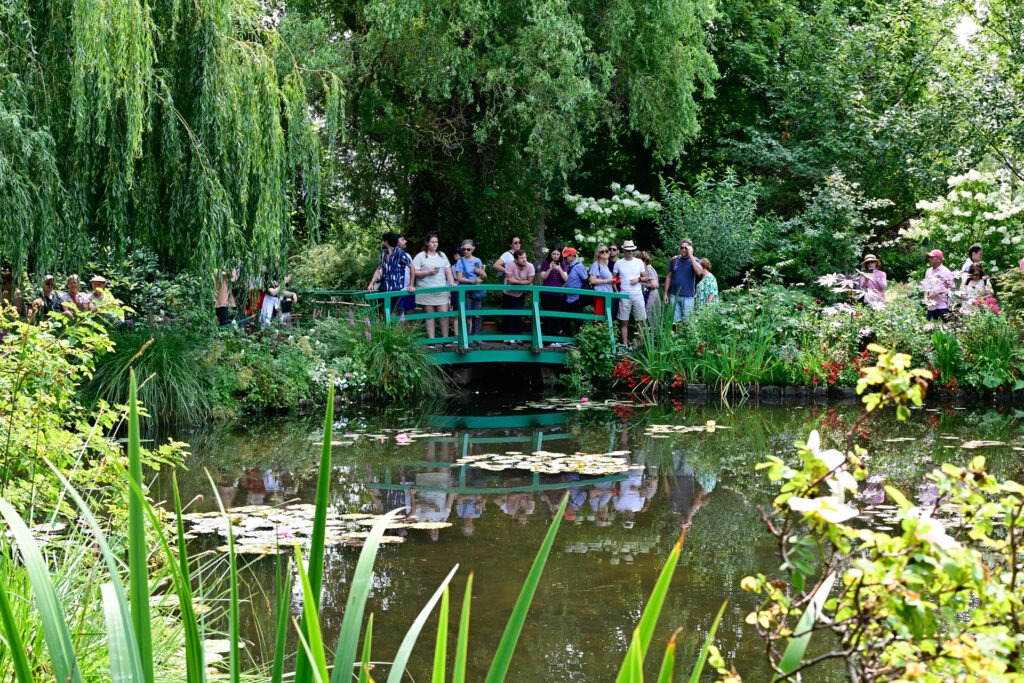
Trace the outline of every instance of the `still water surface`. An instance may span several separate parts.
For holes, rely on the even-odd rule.
[[[526,573],[563,495],[570,495],[570,504],[514,657],[510,681],[612,681],[645,601],[673,544],[682,536],[684,549],[656,635],[656,653],[678,627],[682,667],[688,670],[720,605],[730,600],[715,642],[748,681],[769,680],[760,641],[743,619],[755,603],[738,588],[743,575],[777,568],[772,540],[765,532],[758,508],[770,504],[774,488],[753,466],[770,454],[792,459],[794,443],[818,428],[824,444],[837,446],[856,415],[856,406],[722,407],[702,405],[625,406],[533,404],[476,396],[470,401],[437,409],[410,408],[377,415],[341,410],[334,425],[335,441],[332,503],[337,513],[375,512],[410,504],[420,519],[451,522],[452,526],[438,531],[408,530],[404,543],[381,548],[368,612],[375,613],[374,660],[388,662],[421,607],[456,563],[461,566],[452,590],[453,614],[457,615],[467,574],[474,572],[469,680],[482,680]],[[219,492],[228,506],[281,504],[285,500],[313,501],[323,420],[315,417],[282,417],[175,435],[193,446],[188,472],[178,475],[184,498],[206,494],[191,510],[214,510],[205,470],[219,483]],[[982,452],[1000,475],[1020,478],[1021,426],[1012,411],[936,408],[916,411],[906,424],[883,418],[870,423],[867,437],[875,490],[892,483],[910,494],[923,491],[923,475],[944,461],[963,462]],[[601,453],[621,450],[638,468],[627,474],[598,477],[487,471],[454,464],[464,455],[540,451]],[[269,657],[273,639],[275,559],[256,560],[245,572],[248,601],[241,616],[250,656],[261,662]],[[330,548],[324,574],[323,625],[326,643],[335,643],[357,548]],[[437,619],[430,620],[410,662],[414,680],[428,680]],[[659,438],[649,433],[652,425],[704,425],[710,420],[723,428]],[[961,447],[974,438],[1006,443],[978,451]],[[301,602],[293,595],[291,613],[301,615]],[[823,671],[816,681],[841,680]],[[454,650],[455,617],[448,641]],[[218,544],[199,542],[198,551]]]

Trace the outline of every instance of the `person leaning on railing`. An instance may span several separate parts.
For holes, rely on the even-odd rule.
[[[536,270],[533,264],[529,263],[526,252],[518,248],[513,254],[514,260],[505,270],[505,280],[507,285],[533,285],[536,274]],[[524,308],[526,291],[520,290],[504,290],[502,294],[502,308],[506,310],[520,310]],[[522,333],[522,317],[515,315],[504,316],[504,328],[507,335],[518,335]],[[520,343],[518,340],[506,339],[504,343],[514,345]]]

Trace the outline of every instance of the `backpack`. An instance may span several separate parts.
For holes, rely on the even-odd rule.
[[[590,273],[588,268],[582,264],[579,260],[576,260],[573,265],[572,270],[574,270],[577,268],[583,268],[583,273],[582,282],[579,289],[594,289],[590,282],[589,277]]]

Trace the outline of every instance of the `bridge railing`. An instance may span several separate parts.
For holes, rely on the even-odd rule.
[[[545,343],[568,343],[573,337],[561,335],[544,336],[542,321],[551,319],[589,321],[603,321],[608,324],[609,342],[614,348],[615,340],[611,300],[628,298],[627,294],[581,289],[531,285],[475,284],[427,288],[416,288],[415,293],[455,293],[458,310],[443,312],[394,313],[395,299],[409,295],[408,290],[368,293],[364,296],[368,302],[381,302],[385,319],[390,323],[396,322],[396,317],[403,317],[405,321],[452,319],[458,320],[458,333],[422,340],[421,344],[442,344],[455,342],[459,351],[468,351],[472,342],[498,342],[509,340],[525,342],[537,350],[543,348]],[[477,316],[485,318],[528,317],[531,323],[529,333],[509,334],[504,332],[469,334],[467,320]],[[604,302],[604,311],[602,315],[541,308],[542,294],[578,295],[588,303],[600,298]],[[495,292],[522,291],[524,297],[532,294],[521,310],[490,306],[485,299],[480,309],[466,310],[466,302],[473,291]]]

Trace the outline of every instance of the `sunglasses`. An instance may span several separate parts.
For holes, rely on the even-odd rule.
[[[619,251],[619,248],[617,247],[612,247],[611,246],[610,251]]]
[[[604,254],[608,253],[608,251],[607,249],[603,249],[598,251],[599,254]]]

